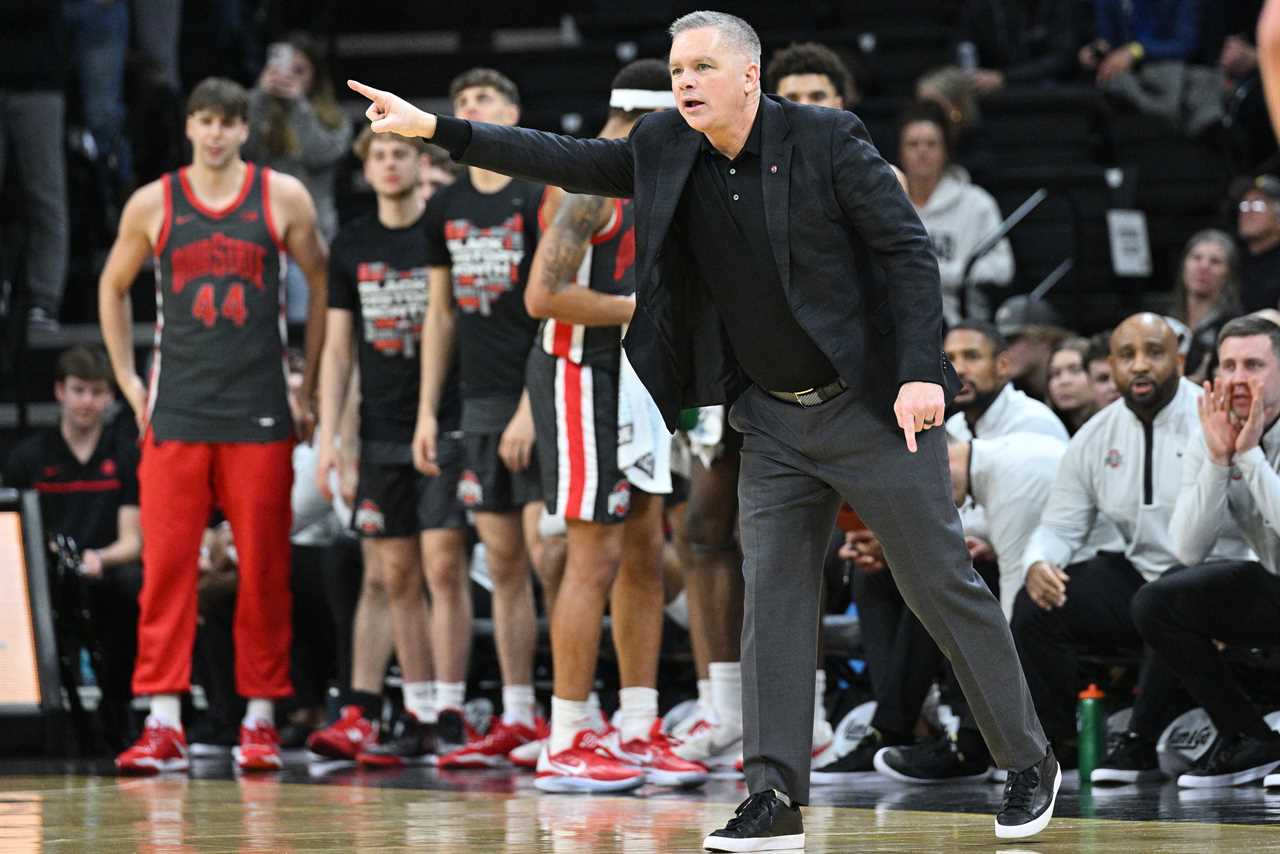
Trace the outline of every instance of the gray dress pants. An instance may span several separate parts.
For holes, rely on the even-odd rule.
[[[918,453],[909,454],[886,393],[848,391],[819,406],[806,408],[780,401],[752,385],[732,407],[729,422],[744,435],[739,491],[745,599],[742,657],[745,774],[751,794],[777,788],[799,803],[808,803],[813,704],[812,673],[818,634],[822,563],[841,498],[847,500],[881,542],[901,595],[950,661],[985,740],[1000,768],[1023,769],[1043,759],[1047,746],[1001,606],[972,567],[952,496],[945,437],[941,426],[917,435]]]

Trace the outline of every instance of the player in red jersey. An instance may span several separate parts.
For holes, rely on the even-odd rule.
[[[281,767],[272,701],[290,694],[290,522],[291,452],[295,434],[307,437],[323,334],[327,250],[316,229],[314,205],[299,180],[241,160],[240,150],[249,133],[247,92],[235,82],[211,77],[198,85],[188,98],[186,132],[194,150],[192,164],[140,188],[129,200],[99,284],[100,321],[118,385],[138,420],[143,439],[139,472],[144,570],[133,694],[150,696],[150,715],[142,737],[115,762],[127,774],[186,769],[188,763],[179,710],[179,696],[189,689],[192,645],[196,626],[197,559],[203,530],[215,505],[229,519],[241,562],[235,624],[237,690],[249,701],[235,760],[247,771]],[[286,251],[306,275],[309,286],[306,369],[301,393],[291,402],[286,385],[284,299],[281,279]],[[157,323],[148,385],[135,371],[129,291],[149,256],[155,260]]]

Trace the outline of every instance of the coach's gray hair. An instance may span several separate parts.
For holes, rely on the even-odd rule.
[[[741,18],[731,14],[714,11],[694,11],[675,20],[668,30],[673,39],[680,34],[687,31],[709,27],[717,29],[724,38],[726,45],[746,56],[749,61],[759,65],[761,61],[761,43],[758,35],[752,26]]]

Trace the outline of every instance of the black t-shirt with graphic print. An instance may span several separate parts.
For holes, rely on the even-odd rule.
[[[524,305],[524,290],[537,239],[537,215],[546,187],[514,178],[498,193],[479,193],[465,172],[456,183],[440,190],[429,200],[425,218],[429,249],[428,264],[451,266],[461,378],[461,395],[467,401],[483,398],[518,399],[523,389],[526,361],[536,336],[538,322],[529,316]]]
[[[428,243],[425,227],[425,215],[408,227],[392,229],[385,226],[372,214],[341,229],[330,250],[329,307],[353,312],[353,334],[357,342],[361,385],[361,438],[367,442],[411,443],[419,403],[421,335],[428,303]],[[436,415],[442,431],[457,430],[460,419],[456,359],[448,374]]]

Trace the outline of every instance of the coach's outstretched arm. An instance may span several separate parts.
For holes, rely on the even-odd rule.
[[[626,198],[634,194],[634,165],[632,152],[628,140],[584,139],[515,127],[507,127],[438,116],[419,109],[395,94],[379,90],[350,79],[347,86],[372,101],[366,113],[374,132],[426,138],[447,149],[452,157],[460,162],[535,182],[558,186],[575,193]]]

